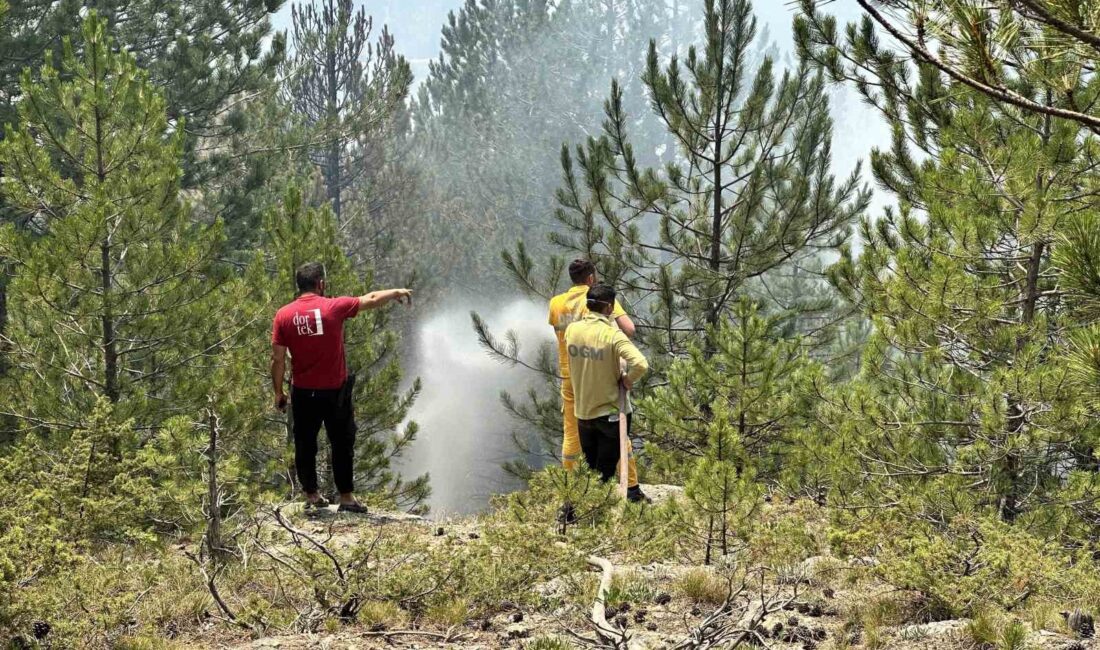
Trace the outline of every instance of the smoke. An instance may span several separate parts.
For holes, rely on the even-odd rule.
[[[500,391],[523,393],[536,378],[530,370],[505,366],[491,359],[479,345],[468,314],[473,309],[483,316],[496,333],[514,329],[531,351],[544,340],[553,340],[552,332],[546,322],[546,307],[523,299],[501,306],[481,309],[474,299],[451,299],[445,306],[422,320],[417,327],[412,355],[405,366],[409,375],[421,377],[424,388],[409,417],[420,425],[420,436],[401,460],[401,471],[409,476],[430,472],[432,495],[428,502],[434,517],[472,513],[484,509],[491,495],[509,492],[521,487],[521,483],[502,469],[503,463],[516,457],[517,451],[510,434],[520,425],[511,418],[500,402]]]
[[[616,76],[623,89],[631,139],[640,163],[653,166],[676,156],[676,144],[653,114],[640,80],[650,39],[655,37],[664,58],[702,41],[702,0],[677,0],[672,20],[624,14],[619,29],[601,30],[601,3],[584,1],[573,5],[576,17],[544,30],[533,21],[495,25],[505,46],[497,63],[477,70],[477,87],[452,96],[444,82],[432,120],[439,137],[429,128],[418,135],[431,141],[422,176],[432,198],[421,212],[439,215],[416,245],[434,282],[445,291],[459,287],[474,296],[477,288],[491,286],[497,294],[515,287],[499,263],[499,251],[523,237],[534,258],[542,263],[548,251],[546,234],[559,228],[552,214],[561,176],[559,154],[561,143],[576,144],[599,132],[611,78]],[[471,303],[444,299],[447,304],[419,321],[409,343],[415,349],[405,371],[423,380],[424,390],[410,416],[421,425],[419,440],[400,462],[406,475],[430,472],[433,494],[429,503],[436,517],[478,511],[491,496],[520,486],[500,468],[519,453],[510,436],[520,426],[500,404],[500,390],[521,396],[535,378],[527,370],[499,365],[480,348],[469,321]],[[889,143],[889,130],[849,87],[835,87],[830,98],[834,118],[833,167],[839,178],[847,175],[875,144]],[[370,10],[393,28],[399,50],[412,58],[436,58],[439,42],[422,40],[432,24],[404,4],[385,0]],[[761,30],[753,54],[771,53],[781,67],[795,65],[791,22],[795,12],[789,3],[755,2]],[[501,308],[478,309],[496,335],[514,328],[528,351],[550,336],[544,307],[519,299]],[[422,9],[440,19],[445,9],[461,10],[462,0],[431,0]],[[834,7],[842,20],[860,15],[854,0],[841,0]],[[517,39],[511,30],[521,28],[530,31]]]
[[[499,365],[479,347],[468,313],[475,308],[498,336],[514,328],[528,351],[551,336],[544,307],[521,298],[502,306],[486,308],[476,291],[489,286],[498,294],[515,286],[500,263],[500,252],[522,238],[540,266],[550,251],[561,252],[547,244],[547,234],[557,230],[555,192],[561,185],[560,148],[598,135],[612,76],[622,85],[630,137],[641,165],[657,165],[676,156],[676,143],[654,116],[640,80],[650,39],[656,39],[662,58],[701,42],[703,0],[669,0],[673,17],[624,13],[616,19],[599,8],[628,5],[585,0],[571,4],[577,17],[552,29],[535,29],[542,23],[502,20],[486,32],[508,46],[486,58],[481,70],[478,59],[451,61],[473,86],[451,94],[442,92],[428,122],[438,127],[438,139],[421,125],[408,152],[410,165],[419,166],[421,189],[410,193],[410,214],[423,215],[404,236],[417,259],[394,261],[398,268],[415,268],[431,279],[431,286],[417,289],[432,313],[418,319],[404,341],[411,351],[404,365],[407,376],[420,376],[424,388],[409,417],[420,424],[420,437],[398,462],[404,475],[431,474],[432,495],[428,503],[436,516],[474,512],[485,507],[489,496],[520,487],[500,466],[519,453],[510,436],[519,427],[499,402],[502,389],[520,396],[536,378],[528,370]],[[396,50],[414,62],[417,77],[413,97],[428,89],[426,62],[441,60],[441,30],[449,11],[462,11],[464,0],[379,0],[366,5],[378,31],[386,23],[396,39]],[[874,145],[889,146],[891,133],[883,120],[848,86],[837,86],[830,94],[834,131],[833,172],[844,178]],[[793,65],[795,51],[791,28],[796,2],[753,2],[761,31],[753,52],[774,54],[780,66]],[[855,0],[838,0],[827,8],[842,24],[863,14]],[[273,20],[277,29],[288,27],[291,2]],[[871,212],[876,215],[889,197],[877,191]],[[466,300],[438,295],[460,286]],[[448,39],[453,46],[470,35],[463,32]],[[619,20],[618,27],[607,27],[603,20]],[[487,3],[503,11],[509,3]]]

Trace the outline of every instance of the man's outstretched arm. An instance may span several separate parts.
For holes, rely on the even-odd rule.
[[[386,305],[392,302],[397,302],[405,304],[411,304],[412,300],[412,290],[402,288],[400,289],[391,289],[375,291],[359,297],[359,311],[378,308]]]
[[[277,344],[272,344],[271,376],[275,399],[275,405],[277,409],[281,411],[285,410],[287,402],[284,390],[286,355],[287,347]]]

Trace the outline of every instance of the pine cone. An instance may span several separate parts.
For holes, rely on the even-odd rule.
[[[1090,638],[1094,636],[1095,632],[1095,626],[1093,616],[1087,612],[1080,609],[1075,609],[1071,612],[1062,611],[1061,614],[1071,631],[1080,638]]]

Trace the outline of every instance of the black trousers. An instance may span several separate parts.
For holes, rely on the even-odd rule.
[[[298,479],[305,492],[316,492],[318,488],[316,461],[319,429],[324,425],[331,449],[331,463],[336,487],[340,493],[352,492],[354,488],[353,471],[353,456],[356,428],[351,396],[341,389],[321,390],[302,389],[293,387],[291,399],[295,448],[295,462]]]
[[[619,421],[612,422],[606,417],[587,420],[578,420],[578,428],[581,447],[589,467],[600,474],[603,480],[608,480],[614,477],[617,471],[620,453],[619,444]],[[627,429],[629,434],[632,422],[632,416],[627,414]]]

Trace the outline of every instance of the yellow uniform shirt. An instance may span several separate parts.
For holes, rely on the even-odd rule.
[[[586,304],[589,285],[581,284],[572,287],[564,293],[556,295],[551,299],[549,307],[549,324],[554,328],[558,343],[560,374],[567,380],[570,375],[569,365],[570,361],[565,342],[565,332],[569,325],[582,319],[588,312]],[[611,321],[627,314],[616,299],[611,316]]]
[[[589,313],[580,321],[572,324],[566,329],[565,338],[571,374],[569,379],[572,383],[575,400],[575,413],[578,420],[590,420],[618,413],[620,366],[620,359],[627,362],[627,378],[632,382],[637,381],[648,369],[647,360],[623,332],[613,326],[609,317],[598,313]]]

